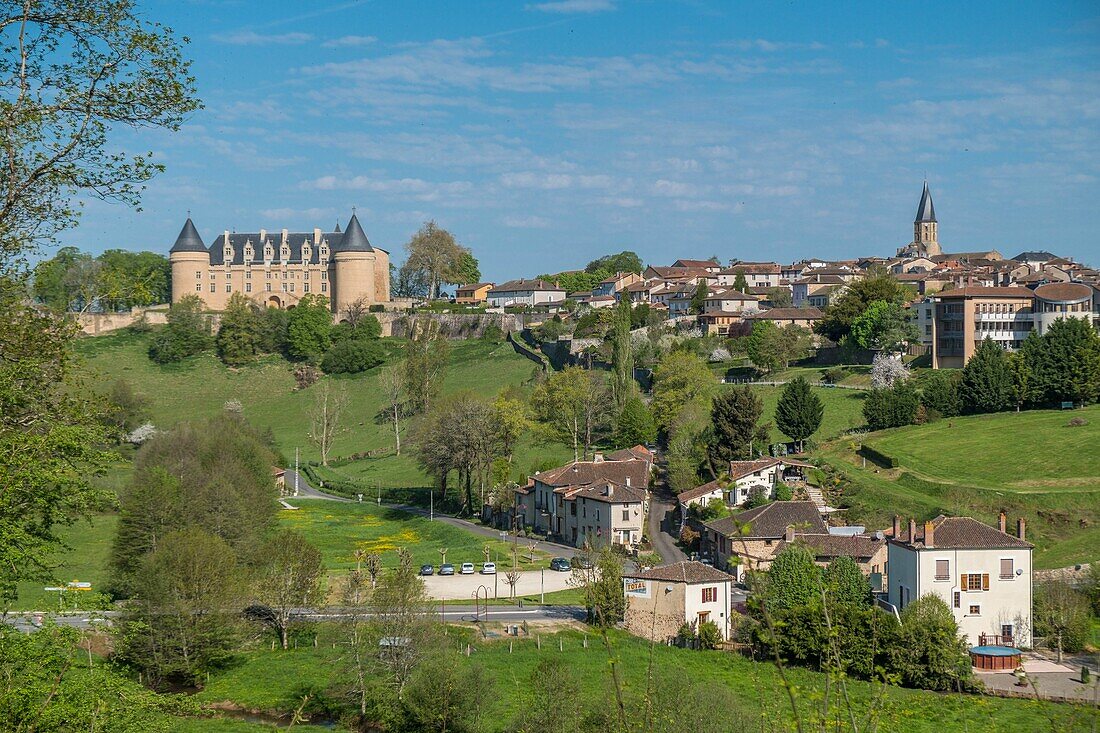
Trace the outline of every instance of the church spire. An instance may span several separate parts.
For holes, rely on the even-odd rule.
[[[930,191],[927,182],[925,180],[922,194],[914,223],[929,222],[935,222],[937,221]]]

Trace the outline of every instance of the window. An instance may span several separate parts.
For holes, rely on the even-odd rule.
[[[246,279],[251,279],[251,270],[247,270],[246,273]]]
[[[213,293],[216,291],[216,285],[212,282],[209,287],[210,292]]]
[[[961,608],[961,593],[957,591],[953,593],[953,608]]]
[[[321,292],[326,292],[327,290],[327,283],[321,283]]]
[[[249,293],[252,292],[252,284],[250,283],[246,283],[245,286],[245,292]]]
[[[202,285],[201,283],[197,283],[196,286],[196,291],[201,292],[202,290]]]
[[[201,271],[197,271],[196,273],[196,277],[197,279],[201,279],[202,275],[201,276]]]
[[[327,271],[323,271],[320,273],[321,279],[322,280],[327,280]]]
[[[950,579],[949,560],[945,559],[937,559],[935,562],[935,580],[943,581]]]
[[[1000,561],[1000,579],[1004,580],[1013,579],[1015,576],[1014,561],[1012,558],[1002,558]]]
[[[294,292],[295,290],[295,284],[291,282],[289,288],[290,292]]]
[[[305,284],[304,282],[303,290],[306,294],[310,292],[310,285],[307,281]]]
[[[225,289],[227,293],[232,291],[232,284],[230,283],[226,283]]]
[[[266,292],[270,292],[272,291],[272,287],[271,283],[266,283]]]
[[[282,292],[287,292],[287,284],[285,283],[283,283],[281,288],[282,290]]]
[[[702,589],[702,603],[713,603],[717,601],[717,587],[708,587]]]
[[[963,591],[989,591],[989,578],[988,574],[963,574],[961,577],[960,586]]]
[[[630,517],[630,513],[629,509],[623,509],[622,512],[623,516],[622,517],[623,521],[629,521]]]
[[[968,608],[968,615],[975,616],[980,615],[980,605],[976,604],[970,604]]]
[[[215,272],[211,271],[209,273],[209,277],[211,280],[215,279],[216,276]]]

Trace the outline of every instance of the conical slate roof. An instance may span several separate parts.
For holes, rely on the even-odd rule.
[[[174,244],[170,249],[170,253],[185,252],[206,252],[208,251],[190,217],[188,217],[183,227]]]
[[[921,198],[916,215],[915,223],[926,222],[935,222],[937,221],[932,200],[927,182],[925,182]]]
[[[334,231],[334,233],[341,233],[341,228],[339,224],[338,220],[337,220]]]
[[[373,252],[374,250],[358,221],[357,217],[354,213],[348,222],[339,244],[334,247],[334,252]]]

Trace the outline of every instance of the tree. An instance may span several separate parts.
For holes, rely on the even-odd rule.
[[[129,2],[90,0],[76,4],[61,0],[46,0],[38,3],[6,4],[0,22],[12,34],[9,51],[0,63],[5,109],[0,129],[3,169],[0,189],[0,266],[9,274],[22,268],[27,250],[35,243],[50,240],[74,224],[80,212],[70,199],[77,195],[137,205],[143,185],[163,168],[147,154],[130,155],[119,150],[119,138],[127,129],[156,128],[176,131],[187,115],[199,107],[188,62],[183,58],[180,41],[169,29],[144,19]]]
[[[1042,348],[1028,351],[1032,357],[1031,369],[1035,376],[1036,390],[1040,399],[1050,403],[1066,401],[1078,403],[1090,403],[1100,398],[1100,337],[1089,321],[1077,318],[1060,318],[1053,322],[1042,337]]]
[[[771,303],[771,307],[776,308],[791,307],[793,304],[793,296],[790,288],[786,287],[770,287],[766,292],[766,299]]]
[[[102,731],[106,733],[161,733],[170,730],[172,714],[185,715],[192,711],[188,704],[151,692],[105,664],[88,665],[86,654],[90,640],[74,628],[50,624],[28,635],[9,625],[0,626],[0,678],[5,682],[0,698],[0,720],[6,721],[4,729],[14,731]]]
[[[701,279],[697,285],[690,301],[690,313],[695,314],[699,314],[703,312],[709,291],[707,283],[705,279]]]
[[[804,377],[799,376],[784,386],[776,407],[775,418],[778,429],[794,441],[798,442],[800,451],[804,440],[812,435],[821,425],[824,407],[820,399],[811,389]]]
[[[1092,620],[1087,597],[1064,582],[1052,580],[1037,584],[1035,596],[1034,621],[1036,634],[1044,638],[1048,646],[1056,651],[1058,663],[1063,662],[1063,652],[1075,653],[1084,648],[1088,641]]]
[[[507,391],[502,391],[494,400],[492,404],[492,420],[495,426],[495,432],[500,444],[500,450],[510,463],[514,453],[516,444],[529,427],[530,423],[528,417],[526,405],[523,400]]]
[[[427,272],[411,265],[407,261],[400,269],[395,270],[394,265],[390,264],[391,272],[391,292],[395,298],[422,298],[427,297],[429,290],[428,276]]]
[[[617,254],[604,255],[588,263],[585,268],[585,272],[600,275],[601,279],[617,273],[640,273],[644,270],[642,260],[632,251],[624,251]]]
[[[405,373],[403,365],[393,365],[383,370],[379,380],[379,385],[385,400],[384,407],[386,419],[392,423],[395,439],[395,454],[401,456],[401,420],[406,410],[406,392]]]
[[[204,313],[205,304],[197,295],[189,294],[170,306],[167,316],[167,326],[154,337],[149,349],[150,358],[158,364],[176,362],[209,349],[214,342]]]
[[[33,293],[36,301],[58,311],[68,310],[73,303],[74,295],[67,286],[66,274],[77,258],[84,256],[76,247],[67,246],[60,248],[53,258],[38,263],[33,270]]]
[[[272,354],[287,352],[288,342],[289,312],[278,308],[262,308],[258,314],[259,328],[259,340],[257,344],[258,352]]]
[[[654,371],[653,382],[653,397],[651,408],[659,428],[666,431],[676,420],[678,414],[685,406],[696,400],[703,402],[709,411],[709,402],[717,387],[717,380],[707,367],[706,362],[696,355],[681,350],[665,354]]]
[[[427,285],[427,298],[438,299],[441,284],[462,282],[464,273],[469,267],[469,261],[464,262],[464,255],[469,253],[467,249],[458,244],[451,233],[437,226],[434,221],[428,220],[406,244],[407,258],[404,266],[420,272]]]
[[[475,511],[473,488],[476,482],[483,504],[493,461],[503,453],[503,444],[492,405],[470,392],[459,392],[438,401],[421,420],[414,438],[417,462],[429,474],[435,476],[441,491],[440,500],[446,500],[448,475],[453,471],[457,472],[459,485],[464,488],[463,511]]]
[[[734,280],[733,289],[739,292],[747,294],[749,289],[746,278],[743,272],[738,272]]]
[[[880,353],[875,355],[872,363],[871,376],[872,387],[876,389],[889,389],[908,380],[910,376],[909,368],[900,358]]]
[[[586,459],[596,431],[604,424],[609,397],[605,382],[597,373],[578,367],[567,367],[559,372],[555,372],[535,389],[531,399],[532,407],[536,416],[556,439],[573,449],[574,460]]]
[[[359,339],[353,339],[336,343],[324,356],[321,362],[321,367],[326,373],[333,374],[359,373],[374,368],[384,362],[384,351],[377,340]]]
[[[461,255],[458,266],[451,276],[454,284],[472,284],[480,282],[481,278],[481,274],[478,261],[467,248]]]
[[[310,427],[309,438],[317,447],[320,453],[322,465],[328,466],[328,457],[335,439],[344,429],[342,423],[343,413],[348,401],[346,388],[333,389],[327,381],[317,389],[314,403],[309,413]]]
[[[639,444],[644,445],[651,444],[656,440],[657,430],[652,414],[649,409],[639,397],[633,395],[625,403],[616,422],[613,438],[615,446],[619,448],[628,448]]]
[[[958,415],[961,411],[961,401],[959,395],[959,379],[962,375],[957,371],[933,370],[923,373],[920,381],[921,389],[921,403],[926,409],[944,417],[952,417]]]
[[[219,330],[215,340],[219,356],[229,366],[240,366],[250,361],[260,351],[261,333],[261,325],[253,304],[244,294],[237,292],[232,294],[222,315]]]
[[[372,655],[400,696],[413,671],[430,648],[437,622],[422,579],[418,575],[407,552],[399,550],[399,559],[396,567],[382,574],[370,600],[369,609],[375,618],[372,633],[365,638],[368,653]]]
[[[1009,365],[1013,375],[1012,401],[1018,413],[1022,406],[1032,400],[1035,392],[1034,375],[1031,367],[1032,361],[1022,349],[1009,355]],[[1025,341],[1025,347],[1035,334],[1034,330]]]
[[[811,346],[811,335],[806,329],[793,325],[780,327],[770,320],[757,320],[753,325],[746,344],[747,354],[755,366],[765,373],[770,373],[781,367],[786,368],[792,360],[803,358]]]
[[[302,297],[295,308],[288,313],[287,336],[288,349],[291,356],[298,359],[308,360],[316,363],[329,348],[331,344],[332,316],[328,298],[319,294],[310,294]]]
[[[150,402],[146,396],[135,391],[131,383],[123,379],[117,379],[112,384],[106,396],[107,404],[106,418],[110,424],[123,434],[127,434],[132,432],[148,420]]]
[[[455,652],[450,649],[436,652],[420,663],[412,674],[402,698],[405,706],[416,726],[416,730],[461,733],[478,730],[482,706],[492,695],[492,679],[477,665],[468,668],[463,665]]]
[[[519,733],[572,733],[581,730],[584,713],[582,705],[581,686],[578,676],[570,665],[554,657],[540,659],[531,672],[527,685],[520,690],[524,698],[516,718],[509,729]]]
[[[296,531],[285,529],[273,535],[255,553],[253,564],[253,579],[255,600],[266,608],[262,616],[278,635],[283,649],[289,649],[289,627],[292,611],[304,607],[310,607],[324,599],[320,584],[325,572],[320,551]]]
[[[784,548],[773,561],[763,584],[762,601],[770,612],[775,613],[801,607],[820,607],[821,569],[815,564],[813,554],[805,547],[799,544],[793,544]]]
[[[438,323],[429,319],[421,319],[412,324],[410,336],[406,349],[404,376],[410,412],[416,414],[426,411],[441,389],[443,376],[449,359],[449,344],[439,333]]]
[[[901,628],[898,640],[889,647],[890,666],[900,675],[903,685],[939,691],[955,689],[970,676],[970,661],[965,640],[960,636],[957,624],[951,610],[941,598],[934,594],[927,594],[908,605],[901,613]]]
[[[700,649],[707,650],[717,649],[722,641],[722,637],[720,629],[714,621],[708,620],[699,623],[696,636]]]
[[[622,621],[626,607],[622,576],[622,563],[609,546],[604,546],[590,552],[592,556],[592,568],[582,571],[580,580],[590,622],[599,627],[612,627]]]
[[[634,392],[634,360],[631,339],[631,308],[629,299],[624,295],[616,306],[614,324],[611,336],[612,346],[612,372],[611,389],[616,408],[621,411]]]
[[[120,658],[145,673],[148,683],[155,688],[167,683],[194,684],[207,672],[225,663],[235,647],[236,631],[235,618],[240,607],[243,591],[242,577],[234,552],[223,540],[195,526],[165,535],[157,549],[143,560],[134,578],[136,594],[127,614],[117,651]]]
[[[814,324],[814,332],[838,343],[851,332],[853,322],[867,310],[871,303],[878,301],[903,304],[912,298],[915,293],[912,288],[902,285],[890,275],[884,272],[848,284],[845,291],[825,309],[822,319]]]
[[[1012,370],[1005,351],[990,339],[986,338],[980,344],[973,355],[963,368],[958,390],[963,409],[969,413],[999,412],[1008,408],[1012,403],[1014,381]]]
[[[828,601],[833,604],[841,605],[868,606],[872,601],[871,587],[869,582],[853,559],[847,556],[840,556],[831,561],[825,569],[823,576],[824,585]]]
[[[109,456],[103,449],[109,440],[101,403],[82,391],[72,346],[77,330],[74,323],[29,304],[21,288],[0,276],[0,487],[0,607],[15,599],[16,583],[25,580],[51,580],[52,554],[65,546],[56,531],[111,503],[109,493],[93,485],[92,479],[106,468]]]
[[[884,389],[872,389],[865,399],[862,412],[870,430],[878,430],[914,424],[920,403],[917,393],[908,384],[902,383],[892,388]]]
[[[877,300],[868,304],[865,310],[854,318],[850,326],[850,338],[863,348],[871,350],[893,353],[898,351],[905,345],[920,339],[915,325],[910,320],[901,302]]]
[[[754,453],[754,443],[759,446],[767,443],[769,427],[757,425],[763,411],[763,403],[748,385],[744,385],[723,391],[713,401],[711,409],[711,422],[707,437],[707,456],[712,474],[716,476],[728,467],[730,461],[750,458]]]

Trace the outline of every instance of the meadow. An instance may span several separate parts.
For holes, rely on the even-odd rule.
[[[1100,405],[1071,411],[1038,410],[950,418],[927,424],[838,439],[825,445],[817,454],[837,470],[847,484],[841,497],[842,506],[851,507],[847,518],[878,527],[888,526],[894,513],[923,519],[941,513],[972,516],[995,525],[999,511],[1006,510],[1014,527],[1016,517],[1024,517],[1028,524],[1028,539],[1036,544],[1034,559],[1037,568],[1051,568],[1100,559]],[[898,459],[899,468],[887,469],[862,460],[856,450],[861,442]],[[1087,424],[1077,427],[1067,426],[1071,418],[1083,417]]]
[[[862,390],[821,387],[812,387],[811,390],[821,399],[824,408],[822,423],[811,439],[819,442],[840,436],[847,430],[861,427],[865,422],[862,413],[866,392]],[[771,423],[770,437],[773,442],[785,442],[790,439],[783,435],[775,425],[775,409],[784,387],[778,386],[756,385],[751,388],[763,401],[763,410],[760,423]]]
[[[790,729],[793,716],[776,670],[770,663],[754,662],[733,653],[693,651],[658,645],[612,630],[607,637],[623,681],[625,700],[636,710],[644,693],[652,659],[652,683],[660,702],[661,693],[680,695],[697,683],[711,683],[727,689],[734,704],[722,707],[732,726],[740,719],[747,730]],[[459,650],[471,643],[471,655],[462,663],[482,666],[494,686],[485,692],[484,729],[503,731],[525,703],[535,665],[544,657],[560,657],[577,679],[584,702],[611,713],[613,695],[609,673],[609,655],[597,633],[574,630],[541,633],[541,650],[533,638],[475,640],[467,629],[451,628],[450,642]],[[904,730],[908,733],[936,733],[947,730],[964,730],[970,733],[1026,733],[1085,729],[1098,713],[1087,707],[967,695],[947,695],[888,686],[878,710],[879,730]],[[339,650],[339,627],[321,626],[318,645],[283,651],[258,650],[244,653],[237,664],[213,676],[197,700],[208,703],[230,701],[249,709],[276,711],[294,708],[304,690],[324,690],[348,678],[349,672]],[[825,689],[826,676],[803,669],[788,669],[787,674],[794,687],[804,725],[812,721]],[[882,690],[881,686],[849,680],[847,689],[856,709],[866,714],[870,700]],[[828,729],[848,730],[845,714],[837,712],[835,699]],[[200,727],[180,727],[179,731],[206,731],[205,723]]]

